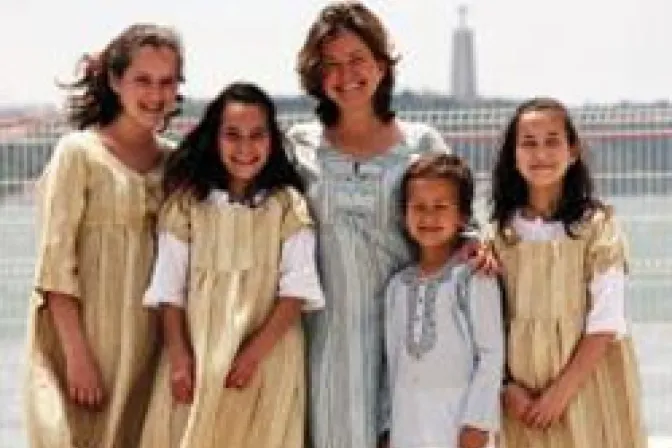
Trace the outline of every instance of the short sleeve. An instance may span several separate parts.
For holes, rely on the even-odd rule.
[[[622,268],[627,272],[627,254],[625,237],[621,228],[615,217],[611,207],[608,207],[604,210],[597,211],[592,218],[591,227],[591,232],[587,244],[587,261],[586,266],[589,280],[593,280],[597,274],[603,273],[614,267],[618,268]]]
[[[46,292],[57,292],[81,299],[81,287],[78,275],[78,264],[77,247],[79,236],[79,230],[86,204],[87,172],[85,149],[81,140],[81,133],[75,132],[62,137],[57,146],[39,181],[38,215],[39,241],[35,278],[35,288],[39,295],[39,300],[43,299],[42,294]]]
[[[157,233],[165,232],[186,243],[190,242],[191,227],[190,210],[191,204],[195,199],[188,193],[179,191],[173,193],[166,199],[159,212],[157,227]]]
[[[283,215],[281,227],[281,237],[283,241],[303,227],[312,226],[313,222],[309,210],[307,202],[301,193],[293,188],[289,187],[280,191],[277,196],[283,207]]]

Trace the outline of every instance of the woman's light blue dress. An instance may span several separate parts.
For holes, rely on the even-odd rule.
[[[361,162],[335,149],[324,137],[324,127],[318,123],[296,124],[288,133],[293,154],[308,187],[307,193],[312,212],[317,223],[318,261],[326,299],[325,311],[315,313],[306,320],[309,363],[309,418],[310,438],[313,448],[375,448],[378,434],[383,428],[381,401],[384,378],[383,352],[384,286],[390,276],[408,262],[408,252],[401,232],[398,203],[398,184],[413,155],[430,151],[448,151],[439,133],[428,125],[399,122],[403,137],[402,141],[381,154]]]

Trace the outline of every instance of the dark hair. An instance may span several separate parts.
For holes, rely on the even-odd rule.
[[[151,46],[157,48],[166,47],[172,49],[178,57],[178,81],[183,82],[183,51],[181,41],[177,33],[169,28],[152,24],[134,24],[126,29],[109,43],[100,54],[85,54],[78,63],[78,68],[83,72],[80,78],[69,84],[58,84],[63,88],[74,91],[68,98],[67,105],[69,122],[80,130],[92,124],[106,125],[115,120],[121,112],[122,108],[118,96],[110,86],[110,76],[121,77],[129,66],[136,50],[144,46]],[[179,113],[179,108],[167,115],[165,126],[167,126],[169,119]],[[177,99],[178,103],[183,99],[178,94]]]
[[[456,155],[436,152],[424,154],[412,162],[402,177],[400,187],[400,200],[401,216],[405,217],[409,196],[409,185],[413,179],[443,179],[457,188],[459,212],[464,219],[465,223],[471,219],[473,214],[474,183],[472,171],[464,160]],[[418,249],[417,245],[409,236],[404,225],[404,234],[417,254]],[[458,245],[466,239],[459,235],[457,241]]]
[[[311,96],[318,100],[316,113],[323,124],[329,126],[337,123],[339,119],[338,106],[328,98],[322,87],[322,52],[324,44],[345,31],[353,32],[364,42],[373,54],[376,60],[383,62],[386,66],[385,73],[373,97],[373,112],[384,122],[388,122],[394,118],[395,114],[392,110],[392,93],[395,77],[394,68],[399,59],[392,55],[393,51],[389,36],[381,21],[374,13],[360,2],[335,2],[322,9],[316,20],[310,28],[306,40],[299,53],[297,68],[303,89]]]
[[[588,167],[583,157],[584,149],[579,137],[577,129],[573,123],[566,107],[560,102],[552,98],[533,98],[521,104],[508,124],[505,131],[502,144],[494,167],[492,179],[492,198],[493,208],[492,219],[496,221],[499,232],[505,227],[512,217],[515,211],[528,203],[528,186],[516,168],[516,151],[518,124],[523,114],[532,111],[545,111],[562,114],[568,144],[577,151],[577,158],[568,168],[564,176],[560,201],[551,219],[561,221],[567,234],[573,236],[570,227],[586,217],[587,213],[604,206],[593,195],[593,184]]]
[[[212,101],[208,104],[201,120],[184,138],[175,152],[169,157],[164,182],[164,189],[167,195],[179,191],[191,192],[197,200],[203,200],[213,188],[228,189],[230,175],[221,160],[219,152],[219,138],[225,107],[230,103],[240,103],[259,106],[265,113],[266,123],[270,136],[270,151],[269,158],[251,186],[251,191],[246,192],[246,196],[250,197],[256,192],[262,190],[270,191],[285,186],[291,186],[302,192],[303,184],[295,168],[289,160],[284,147],[284,139],[277,122],[276,111],[273,101],[264,91],[255,84],[243,82],[237,82],[229,85]]]

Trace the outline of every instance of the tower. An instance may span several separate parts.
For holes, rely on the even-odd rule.
[[[451,91],[452,96],[459,101],[469,102],[475,100],[477,96],[476,86],[474,57],[473,38],[473,33],[468,27],[466,22],[467,8],[464,4],[458,8],[459,20],[459,27],[453,32],[452,43]]]

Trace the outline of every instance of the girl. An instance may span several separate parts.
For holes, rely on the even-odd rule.
[[[300,193],[301,181],[286,156],[271,99],[254,84],[233,83],[208,105],[201,122],[189,133],[170,161],[165,183],[168,199],[159,217],[159,251],[153,276],[144,305],[161,308],[165,343],[141,444],[149,448],[269,447],[303,448],[305,395],[303,338],[299,318],[302,311],[318,309],[325,303],[317,277],[314,255],[315,241],[306,205]]]
[[[503,438],[508,448],[543,447],[584,448],[636,448],[645,446],[641,427],[638,383],[635,360],[624,317],[624,287],[626,268],[624,237],[611,209],[593,197],[591,181],[577,132],[564,106],[554,99],[531,99],[519,107],[507,129],[494,171],[492,187],[496,228],[494,246],[503,263],[508,331],[507,365],[509,378],[503,394],[505,412]]]
[[[490,433],[498,429],[499,397],[503,364],[503,338],[500,294],[495,278],[471,274],[472,270],[456,256],[464,240],[460,233],[472,215],[473,181],[468,167],[456,156],[436,154],[422,156],[411,165],[402,179],[401,192],[405,229],[415,249],[416,261],[395,275],[388,284],[386,292],[386,343],[391,396],[391,446],[397,448],[481,448],[487,443]]]
[[[69,86],[74,92],[70,99],[70,123],[79,129],[62,137],[40,181],[41,231],[34,290],[31,301],[28,344],[27,423],[30,447],[72,447],[123,448],[136,446],[148,398],[147,392],[153,374],[154,330],[150,316],[141,306],[142,295],[147,285],[154,253],[153,226],[161,196],[161,174],[166,144],[156,135],[176,109],[177,87],[182,78],[182,51],[179,39],[173,31],[159,26],[143,24],[131,26],[109,43],[101,54],[85,57],[85,69],[81,79]]]

